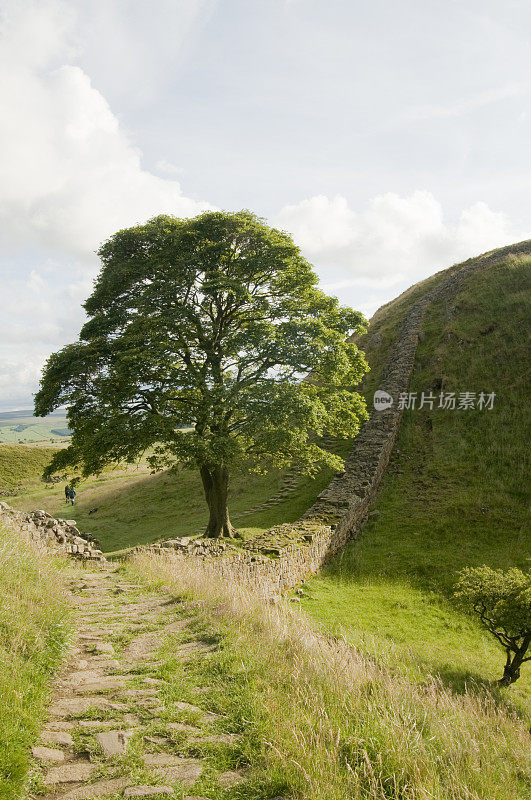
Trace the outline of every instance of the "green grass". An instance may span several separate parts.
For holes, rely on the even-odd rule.
[[[30,748],[38,736],[46,710],[52,677],[61,662],[69,629],[69,620],[66,604],[61,595],[61,580],[58,563],[40,553],[19,534],[0,526],[0,593],[2,600],[0,607],[0,797],[4,800],[19,800],[30,761]]]
[[[455,610],[448,598],[460,568],[484,564],[494,567],[529,567],[528,467],[529,417],[525,381],[527,357],[526,325],[529,314],[529,259],[515,259],[470,276],[454,302],[451,317],[443,304],[429,308],[425,325],[425,338],[419,349],[411,391],[428,391],[442,381],[445,391],[497,392],[493,411],[406,411],[390,468],[384,478],[380,494],[373,507],[380,513],[368,521],[358,542],[351,542],[320,576],[309,583],[309,597],[302,600],[304,611],[328,626],[342,630],[349,639],[373,651],[388,643],[389,658],[407,669],[417,664],[459,690],[470,677],[487,682],[501,676],[504,654],[495,641],[466,616]],[[516,703],[531,687],[531,670],[523,668],[523,676],[511,691]]]

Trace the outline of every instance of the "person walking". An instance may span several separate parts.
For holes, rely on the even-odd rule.
[[[76,493],[73,487],[69,489],[69,496],[68,494],[72,506],[74,505],[74,501],[76,496]]]
[[[70,488],[69,485],[66,485],[65,488],[65,501],[68,505],[69,499]]]

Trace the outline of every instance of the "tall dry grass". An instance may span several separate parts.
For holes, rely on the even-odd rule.
[[[256,708],[265,724],[261,731],[268,758],[276,768],[281,764],[294,797],[310,800],[390,800],[509,800],[531,797],[530,737],[522,722],[487,691],[475,689],[463,694],[453,694],[435,678],[414,680],[379,666],[377,658],[369,658],[341,641],[323,636],[285,602],[271,603],[236,584],[220,584],[207,568],[186,560],[136,555],[132,568],[143,576],[163,583],[177,594],[198,600],[203,613],[222,632],[223,642],[256,685]]]

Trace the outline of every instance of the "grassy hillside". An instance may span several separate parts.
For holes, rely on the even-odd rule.
[[[493,410],[406,410],[397,446],[374,508],[379,514],[369,520],[359,541],[350,544],[310,586],[302,607],[317,619],[339,630],[367,649],[387,652],[389,660],[407,670],[418,664],[459,690],[467,680],[491,681],[501,675],[502,653],[494,641],[467,617],[455,611],[448,599],[458,572],[463,566],[485,564],[495,567],[529,567],[528,464],[529,418],[525,383],[528,364],[527,322],[529,318],[530,257],[517,257],[471,274],[451,304],[437,303],[428,310],[410,391],[423,392],[496,392]],[[425,289],[418,286],[379,312],[364,342],[373,372],[366,386],[367,396],[371,395],[398,322],[409,303]],[[529,668],[511,692],[515,700],[531,684]]]
[[[78,486],[75,507],[65,504],[63,483],[47,488],[39,479],[53,451],[49,449],[16,445],[0,445],[0,486],[7,502],[17,509],[26,510],[41,508],[58,517],[75,518],[82,532],[97,536],[105,553],[114,552],[166,538],[189,535],[206,526],[208,513],[198,472],[185,470],[151,475],[145,461],[141,460],[138,465],[120,467],[83,481]],[[234,523],[245,536],[252,536],[276,524],[297,519],[309,506],[331,479],[331,470],[324,470],[315,478],[301,477],[296,489],[281,502],[243,517],[239,514],[262,504],[278,492],[282,485],[283,474],[274,468],[265,476],[236,474],[231,481],[229,504]],[[9,487],[22,487],[22,492],[8,497]],[[340,447],[348,450],[348,443],[341,443]]]
[[[207,658],[184,664],[177,659],[165,664],[164,679],[179,686],[179,696],[201,685],[203,700],[219,713],[226,728],[242,735],[232,757],[251,765],[248,784],[225,796],[241,800],[288,797],[312,800],[512,800],[531,796],[531,771],[528,755],[529,736],[525,725],[497,698],[472,686],[460,695],[419,671],[406,676],[384,667],[386,645],[372,658],[333,639],[318,637],[305,620],[282,603],[269,605],[226,579],[218,586],[193,564],[143,555],[135,559],[130,567],[140,579],[161,582],[178,596],[194,601],[185,607],[195,614],[194,632],[219,643],[218,650]]]
[[[15,800],[22,796],[21,790],[29,765],[31,746],[37,737],[44,717],[49,696],[51,679],[61,660],[69,628],[66,604],[61,595],[61,577],[56,562],[39,554],[31,544],[9,529],[0,526],[0,593],[2,600],[0,607],[0,797],[4,800]]]
[[[45,467],[50,461],[57,448],[50,446],[39,446],[4,444],[0,446],[0,489],[6,491],[12,488],[24,486],[39,487],[40,479]]]

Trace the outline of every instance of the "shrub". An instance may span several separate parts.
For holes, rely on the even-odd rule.
[[[472,607],[484,626],[500,643],[506,652],[506,661],[503,676],[500,680],[501,685],[508,685],[519,679],[521,665],[525,662],[531,660],[531,656],[525,656],[531,643],[531,577],[515,567],[507,571],[490,569],[487,565],[476,568],[467,568],[460,573],[460,577],[456,587],[455,596],[462,605]]]

